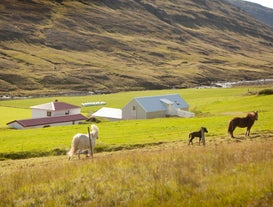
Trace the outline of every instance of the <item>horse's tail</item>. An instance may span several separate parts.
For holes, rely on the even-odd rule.
[[[67,154],[69,156],[69,160],[75,153],[76,149],[76,144],[77,136],[76,134],[73,138],[70,150],[69,151]]]
[[[228,134],[232,135],[233,129],[234,131],[233,121],[232,119],[229,123],[228,130]]]
[[[74,155],[75,151],[75,149],[74,145],[72,145],[68,153],[66,154],[69,156],[70,156]]]

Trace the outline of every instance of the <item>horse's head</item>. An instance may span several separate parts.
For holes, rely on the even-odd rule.
[[[208,133],[208,131],[206,127],[201,127],[201,131],[203,129],[204,132]]]
[[[251,118],[253,120],[258,120],[258,111],[254,111],[254,112],[247,113],[249,114],[247,116]]]
[[[93,138],[98,139],[99,137],[98,132],[99,134],[99,128],[94,124],[91,125],[92,130],[92,134]]]
[[[99,138],[98,133],[97,131],[93,131],[91,132],[92,138],[97,139]]]

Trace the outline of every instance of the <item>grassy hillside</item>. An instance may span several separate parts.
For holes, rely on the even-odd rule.
[[[134,0],[130,1],[125,0],[111,1],[106,0],[94,1],[50,0],[52,1],[32,0],[21,1],[17,0],[3,0],[0,4],[1,19],[0,24],[0,94],[17,95],[45,93],[60,93],[70,91],[118,91],[148,89],[156,89],[191,86],[198,84],[206,84],[216,80],[236,80],[266,78],[272,77],[273,30],[228,4],[220,0],[210,1],[206,0],[196,1],[187,0],[169,1]]]

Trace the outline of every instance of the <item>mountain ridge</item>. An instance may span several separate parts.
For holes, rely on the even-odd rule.
[[[189,87],[221,80],[250,80],[262,78],[272,78],[273,29],[265,25],[261,25],[259,21],[251,17],[225,2],[218,0],[212,2],[207,0],[198,1],[182,0],[163,1],[143,0],[128,1],[122,0],[113,1],[109,0],[85,0],[77,1],[67,0],[49,1],[45,2],[41,0],[5,0],[0,3],[0,10],[3,15],[0,26],[0,53],[1,63],[0,78],[1,94],[49,93],[69,91],[105,91],[110,92],[130,90],[159,89]]]
[[[225,1],[230,3],[241,9],[247,13],[251,16],[268,25],[272,27],[273,27],[273,9],[271,8],[266,7],[256,3],[240,0],[225,0]]]

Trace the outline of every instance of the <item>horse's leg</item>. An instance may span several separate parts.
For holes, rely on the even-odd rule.
[[[230,134],[231,138],[234,138],[233,131],[235,130],[236,126],[234,123],[234,120],[231,120],[228,127],[228,133]]]
[[[201,137],[199,137],[199,146],[201,142]]]
[[[250,135],[250,131],[251,127],[247,127],[246,134],[246,136],[249,136]]]
[[[190,133],[189,136],[189,141],[188,145],[190,145],[192,143],[192,139],[193,139]]]
[[[231,131],[230,132],[231,138],[235,138],[233,134],[234,131],[236,127],[232,127]]]
[[[74,154],[69,154],[68,156],[68,160],[71,160]]]

